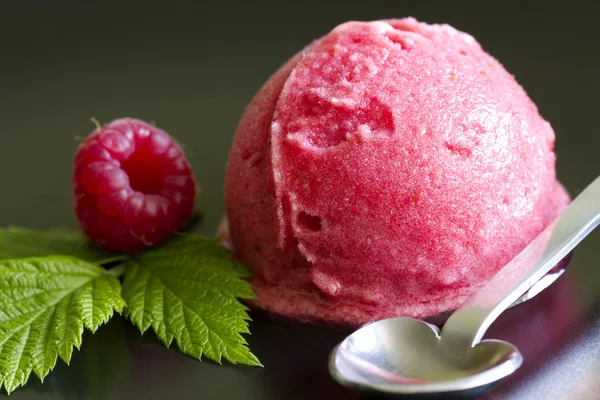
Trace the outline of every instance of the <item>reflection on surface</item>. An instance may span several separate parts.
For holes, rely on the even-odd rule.
[[[485,399],[497,399],[530,398],[517,396],[523,389],[522,380],[527,378],[530,389],[536,386],[536,382],[548,380],[540,375],[546,366],[556,361],[557,354],[568,348],[573,337],[581,334],[584,318],[582,305],[576,298],[572,274],[577,265],[571,265],[563,275],[552,285],[534,298],[505,312],[491,328],[486,335],[487,338],[498,338],[511,342],[520,349],[524,357],[524,364],[517,373],[486,396]],[[557,398],[543,396],[540,398]]]
[[[581,306],[574,300],[574,289],[571,275],[568,269],[555,283],[532,299],[511,309],[506,311],[490,329],[485,337],[502,339],[514,344],[522,351],[525,361],[520,373],[524,373],[527,369],[536,366],[552,355],[551,349],[559,348],[564,345],[564,341],[577,327],[577,323],[581,315]]]
[[[103,400],[114,399],[115,393],[120,385],[125,382],[130,374],[131,361],[125,333],[125,321],[120,317],[114,317],[107,325],[103,326],[94,334],[86,330],[84,334],[80,351],[74,351],[70,364],[66,365],[62,360],[58,361],[55,368],[42,383],[32,374],[26,386],[17,390],[7,398],[18,400],[51,399],[74,400]]]
[[[250,344],[265,366],[265,370],[261,371],[259,379],[260,392],[270,394],[263,398],[272,399],[301,400],[308,399],[346,399],[351,400],[360,398],[335,382],[329,375],[327,368],[328,353],[352,331],[342,331],[329,327],[309,325],[283,319],[273,319],[264,313],[259,313],[252,328],[253,335],[250,339]],[[289,373],[292,368],[295,373]],[[255,397],[259,399],[264,397]]]
[[[549,348],[548,351],[556,351],[556,355],[545,363],[538,365],[538,371],[532,375],[527,385],[519,384],[511,394],[511,398],[532,398],[536,396],[543,399],[558,399],[565,400],[594,399],[600,399],[600,322],[581,329],[578,340],[567,343],[563,346],[556,349]],[[565,365],[576,365],[576,368],[565,368]]]

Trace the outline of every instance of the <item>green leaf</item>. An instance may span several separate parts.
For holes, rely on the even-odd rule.
[[[80,348],[84,328],[94,331],[112,317],[114,311],[121,313],[125,305],[120,295],[120,283],[115,277],[105,274],[101,267],[84,261],[69,257],[42,257],[36,258],[0,261],[0,388],[4,387],[8,393],[25,383],[32,371],[42,380],[55,365],[58,355],[69,364],[74,346]]]
[[[22,258],[53,256],[57,255],[62,256],[70,256],[91,262],[101,264],[119,260],[125,258],[122,254],[107,252],[92,244],[77,230],[65,228],[60,228],[43,231],[34,230],[17,227],[0,228],[0,260]]]
[[[247,343],[241,334],[249,333],[247,308],[237,299],[254,297],[249,283],[242,278],[250,275],[249,271],[231,260],[228,251],[217,243],[216,239],[192,235],[178,235],[158,247],[138,254],[127,263],[123,285],[123,296],[128,305],[127,315],[142,333],[151,327],[159,338],[169,347],[174,339],[182,353],[198,358],[206,357],[220,363],[223,357],[233,364],[240,363],[260,367],[260,361],[247,349]]]

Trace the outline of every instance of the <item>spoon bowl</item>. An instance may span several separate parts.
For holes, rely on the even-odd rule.
[[[447,393],[453,393],[454,398],[471,398],[484,392],[500,380],[509,375],[521,366],[523,357],[516,347],[507,342],[496,340],[484,340],[473,347],[460,364],[452,362],[440,351],[440,331],[436,326],[411,318],[392,318],[375,322],[364,326],[348,337],[333,350],[330,356],[329,367],[335,380],[343,385],[366,394],[377,394],[400,395],[431,398],[436,395],[448,398]]]

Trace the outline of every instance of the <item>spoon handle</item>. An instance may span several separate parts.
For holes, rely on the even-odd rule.
[[[585,189],[577,197],[559,217],[551,224],[519,254],[486,283],[455,312],[448,319],[441,332],[440,345],[455,354],[465,354],[466,350],[479,342],[488,328],[499,315],[566,256],[570,251],[600,223],[600,176]]]

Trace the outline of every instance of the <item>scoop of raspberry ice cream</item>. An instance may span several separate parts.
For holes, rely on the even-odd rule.
[[[469,35],[446,25],[430,25],[411,19],[344,23],[294,56],[262,86],[241,119],[230,154],[226,176],[226,206],[232,243],[240,260],[256,273],[252,284],[258,297],[253,304],[268,311],[302,320],[354,325],[391,316],[429,317],[455,308],[512,258],[566,207],[570,199],[555,177],[554,133],[517,81]]]

